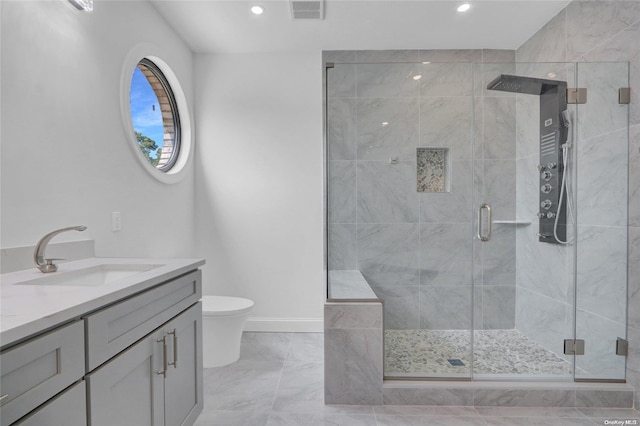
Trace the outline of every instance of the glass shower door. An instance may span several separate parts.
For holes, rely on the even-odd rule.
[[[476,119],[474,106],[475,86],[474,64],[465,63],[424,63],[418,65],[421,74],[420,95],[419,137],[417,152],[417,187],[419,203],[419,265],[420,279],[419,294],[420,316],[419,329],[412,332],[416,346],[422,348],[414,357],[414,369],[421,377],[458,379],[470,379],[472,373],[473,319],[473,243],[468,234],[473,228],[474,146],[473,142]]]
[[[559,244],[553,234],[555,214],[561,219],[559,228],[571,234],[571,222],[565,219],[566,211],[557,211],[562,171],[572,180],[570,167],[564,171],[560,145],[572,138],[570,121],[562,122],[562,111],[566,108],[570,117],[575,115],[575,109],[564,104],[566,86],[575,87],[575,72],[573,64],[557,63],[500,63],[480,65],[481,86],[476,99],[480,130],[477,138],[475,206],[479,209],[484,202],[491,206],[491,216],[485,208],[477,214],[479,231],[474,238],[474,280],[475,290],[473,379],[528,379],[571,380],[573,376],[573,357],[564,354],[564,339],[573,339],[573,282],[572,275],[575,244]]]
[[[629,105],[624,103],[625,88],[629,86],[629,64],[625,63],[542,63],[484,64],[482,92],[475,100],[481,115],[482,131],[475,143],[483,146],[476,160],[475,208],[487,203],[491,206],[492,220],[491,238],[482,242],[488,231],[486,208],[479,216],[481,229],[475,239],[474,379],[624,380],[627,306],[628,142]]]
[[[624,102],[624,88],[629,88],[629,63],[577,63],[577,87],[588,89],[586,103],[577,105],[577,130],[575,152],[577,163],[577,199],[576,326],[576,338],[584,341],[584,355],[576,355],[576,380],[624,380],[626,356],[615,353],[621,351],[626,337],[627,302],[627,256],[629,129],[629,105]]]

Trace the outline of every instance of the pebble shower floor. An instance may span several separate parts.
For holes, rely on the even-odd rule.
[[[385,330],[385,375],[396,377],[410,376],[437,377],[467,377],[471,374],[470,330]],[[572,373],[572,364],[512,328],[502,330],[476,330],[473,351],[474,358],[473,374],[510,375],[542,377],[570,377]],[[464,365],[454,365],[458,359]]]

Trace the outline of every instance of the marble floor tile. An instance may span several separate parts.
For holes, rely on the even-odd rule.
[[[322,426],[326,425],[339,426],[375,426],[378,424],[374,415],[369,414],[365,415],[359,414],[319,414],[297,413],[273,412],[269,418],[267,426]]]
[[[240,360],[263,361],[280,361],[284,362],[290,347],[294,334],[292,333],[243,333],[241,344],[242,349],[240,356]]]
[[[204,410],[196,422],[194,426],[266,426],[269,419],[269,413],[265,411],[256,412],[250,411],[234,411],[212,410]]]
[[[279,412],[310,413],[321,411],[324,405],[324,365],[321,363],[311,363],[287,362],[284,367],[272,409]]]
[[[600,423],[596,423],[594,420],[582,417],[583,418],[560,418],[538,417],[489,417],[484,418],[485,424],[489,426],[540,426],[544,425],[563,426],[593,426]]]
[[[404,426],[408,425],[503,426],[540,426],[544,425],[571,426],[617,424],[612,421],[635,421],[640,425],[640,411],[631,409],[531,407],[480,407],[466,406],[366,405],[325,405],[323,400],[324,388],[323,376],[324,366],[321,355],[323,351],[323,335],[319,333],[244,333],[242,339],[241,360],[225,367],[206,369],[204,373],[204,410],[196,422],[195,426],[277,426],[281,425],[302,426]]]
[[[303,362],[308,363],[313,362],[322,363],[324,356],[323,346],[324,344],[324,333],[293,333],[291,343],[287,357],[287,362]]]
[[[228,366],[209,369],[205,369],[203,389],[205,410],[226,410],[230,411],[245,410],[257,411],[270,409],[274,401],[280,378],[282,374],[283,362],[270,362],[247,360],[240,360]]]
[[[486,424],[482,418],[476,417],[444,416],[412,416],[406,415],[402,416],[398,415],[382,415],[376,416],[377,424],[379,426],[421,426],[425,425],[434,426],[448,426],[452,425],[461,426],[486,426]]]

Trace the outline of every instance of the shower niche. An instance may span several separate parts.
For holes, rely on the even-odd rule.
[[[430,193],[439,193],[450,192],[450,177],[449,148],[417,148],[417,192]]]

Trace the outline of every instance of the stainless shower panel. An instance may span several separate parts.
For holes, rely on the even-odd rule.
[[[549,88],[540,95],[540,193],[540,202],[551,200],[551,207],[547,209],[541,208],[539,215],[539,241],[553,243],[559,243],[567,240],[566,233],[566,226],[567,196],[566,192],[561,195],[564,199],[560,200],[562,179],[565,172],[565,165],[561,146],[567,142],[568,130],[568,122],[563,114],[567,109],[567,86],[565,82],[556,82],[555,86]],[[554,225],[557,220],[557,225],[554,234]],[[545,191],[548,184],[550,189]],[[560,209],[560,204],[565,207]]]
[[[511,75],[502,74],[487,85],[487,90],[494,90],[533,95],[541,95],[564,83],[566,89],[566,82],[559,81]]]
[[[542,79],[502,74],[487,85],[487,89],[540,96],[540,162],[538,167],[539,177],[539,205],[538,209],[539,229],[539,241],[558,244],[562,241],[566,241],[566,208],[560,209],[560,205],[566,206],[566,193],[562,195],[562,203],[560,199],[562,178],[565,168],[562,152],[562,146],[567,140],[569,123],[567,115],[567,83],[563,81]],[[554,236],[554,225],[556,228]]]

